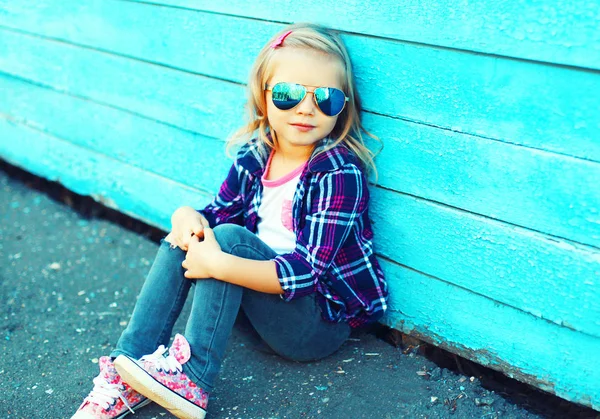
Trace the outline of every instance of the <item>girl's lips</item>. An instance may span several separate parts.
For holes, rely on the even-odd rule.
[[[316,127],[311,125],[305,124],[290,124],[297,129],[302,132],[307,132],[315,128]]]

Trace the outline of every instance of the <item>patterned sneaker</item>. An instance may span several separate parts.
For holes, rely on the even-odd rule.
[[[169,351],[162,345],[152,354],[144,356],[137,361],[123,355],[118,356],[115,361],[115,367],[119,373],[133,388],[167,409],[178,418],[189,419],[201,419],[205,417],[208,400],[208,393],[191,381],[182,370],[182,365],[190,360],[191,350],[188,342],[183,335],[177,334]]]
[[[93,379],[94,388],[85,399],[75,414],[71,419],[98,419],[121,418],[152,402],[123,382],[118,374],[110,357],[103,356],[99,360],[100,374]]]

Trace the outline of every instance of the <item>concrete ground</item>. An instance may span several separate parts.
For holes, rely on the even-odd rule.
[[[92,379],[98,372],[98,357],[108,354],[126,324],[157,248],[156,241],[95,215],[104,211],[88,203],[78,212],[72,195],[52,184],[23,173],[5,164],[0,165],[0,418],[69,418],[92,387]],[[295,363],[258,351],[245,333],[245,324],[239,324],[234,331],[218,384],[210,399],[207,419],[240,418],[550,418],[582,417],[599,418],[596,412],[529,390],[531,396],[516,397],[514,391],[494,391],[481,385],[485,377],[462,375],[440,367],[421,354],[401,350],[366,332],[358,332],[333,356],[315,363]],[[158,405],[151,405],[136,413],[136,418],[168,418],[172,416]],[[176,327],[176,331],[183,330],[189,303]],[[63,194],[70,206],[51,198]]]

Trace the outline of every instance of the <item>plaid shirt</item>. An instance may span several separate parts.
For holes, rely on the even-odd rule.
[[[293,252],[274,257],[278,277],[284,293],[281,297],[287,301],[315,293],[325,320],[335,322],[346,321],[353,327],[378,320],[386,309],[387,285],[374,253],[372,240],[373,235],[368,214],[369,193],[366,179],[355,156],[346,148],[340,145],[326,151],[327,140],[323,140],[317,147],[301,175],[293,200],[293,226],[296,237],[296,246]],[[236,223],[255,233],[258,221],[258,209],[261,203],[262,189],[261,177],[264,172],[269,152],[258,140],[252,140],[240,149],[227,177],[216,197],[207,207],[200,211],[213,227],[225,223]]]

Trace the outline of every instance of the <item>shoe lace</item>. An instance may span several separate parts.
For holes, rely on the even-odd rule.
[[[130,412],[135,413],[121,392],[126,388],[121,384],[112,384],[106,381],[103,377],[98,376],[93,379],[94,387],[86,398],[87,401],[98,405],[106,409],[118,399],[120,399]]]
[[[169,354],[166,357],[165,355],[168,351],[164,345],[160,345],[154,353],[143,356],[139,361],[148,361],[154,363],[157,369],[160,369],[167,372],[182,372],[182,366],[173,355]]]

